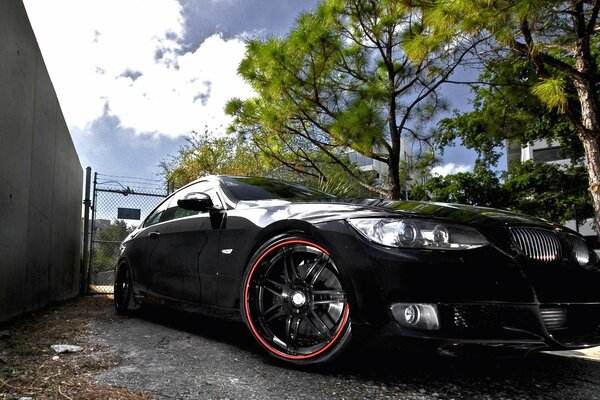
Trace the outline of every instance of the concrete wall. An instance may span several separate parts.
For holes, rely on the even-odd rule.
[[[27,311],[37,309],[52,301],[70,298],[78,294],[80,260],[82,192],[83,171],[54,90],[21,0],[1,0],[0,5],[0,322]]]

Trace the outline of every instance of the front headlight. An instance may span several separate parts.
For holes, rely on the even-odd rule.
[[[435,221],[414,219],[379,218],[375,219],[358,218],[347,220],[355,229],[369,240],[387,246],[393,247],[439,249],[447,250],[470,249],[479,247],[489,244],[487,239],[475,229],[461,225],[442,223]]]

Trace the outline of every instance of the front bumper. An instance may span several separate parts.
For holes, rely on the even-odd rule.
[[[525,304],[472,303],[468,304],[437,304],[440,323],[439,330],[426,330],[403,327],[397,321],[392,321],[378,329],[376,336],[390,342],[395,342],[399,338],[408,338],[431,341],[442,351],[453,353],[475,346],[491,349],[524,350],[559,350],[584,348],[600,345],[600,303],[590,304]]]

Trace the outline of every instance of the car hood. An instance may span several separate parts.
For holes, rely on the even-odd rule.
[[[279,214],[285,214],[286,218],[305,220],[316,223],[349,218],[395,216],[414,217],[426,217],[450,221],[473,226],[504,225],[535,225],[553,228],[558,227],[544,219],[491,208],[470,206],[461,204],[440,203],[412,201],[399,201],[379,199],[321,199],[313,201],[277,200],[243,201],[238,203],[237,209],[268,209]]]

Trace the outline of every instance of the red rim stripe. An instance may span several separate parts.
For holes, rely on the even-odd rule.
[[[304,355],[292,355],[284,353],[268,344],[261,336],[256,329],[252,321],[249,311],[249,297],[248,295],[250,283],[252,276],[256,268],[267,255],[272,251],[287,244],[296,243],[305,244],[318,249],[328,256],[331,256],[327,251],[318,245],[304,240],[289,240],[277,244],[265,251],[254,264],[248,276],[244,292],[245,311],[246,317],[252,332],[262,345],[272,352],[284,358],[294,360],[299,360],[314,357],[325,351],[335,343],[341,334],[347,322],[349,314],[349,306],[346,302],[346,309],[344,313],[343,319],[337,332],[331,341],[324,347],[316,352]]]

